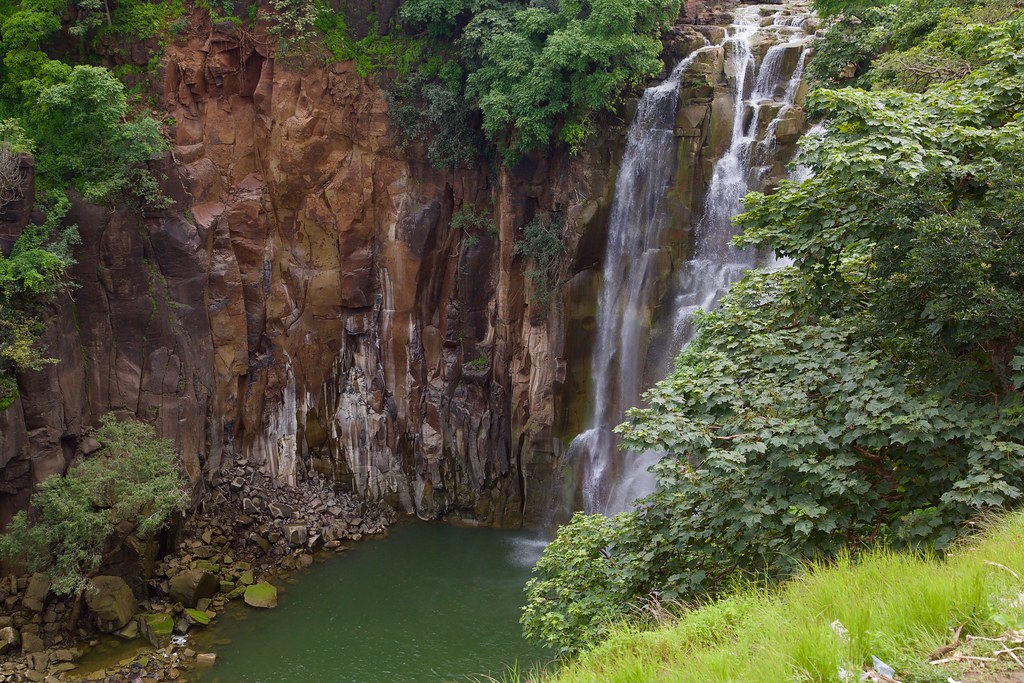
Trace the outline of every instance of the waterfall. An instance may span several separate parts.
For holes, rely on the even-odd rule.
[[[702,47],[677,64],[665,81],[644,91],[628,133],[625,152],[617,178],[610,217],[592,363],[593,379],[593,409],[591,426],[570,443],[569,459],[579,465],[584,510],[609,514],[628,509],[633,500],[653,490],[654,480],[648,470],[661,453],[620,453],[612,429],[623,420],[625,410],[640,403],[650,338],[652,289],[657,280],[655,269],[669,218],[663,206],[675,175],[676,143],[674,131],[681,82],[689,67],[706,50],[723,50],[727,64],[725,69],[732,103],[730,145],[714,166],[691,257],[681,265],[671,296],[668,342],[672,357],[691,339],[693,313],[710,308],[747,269],[769,264],[767,255],[738,251],[730,242],[736,231],[731,220],[741,209],[740,201],[750,190],[760,188],[774,160],[776,126],[795,101],[804,68],[806,35],[800,22],[780,7],[748,6],[739,8],[723,45]],[[765,41],[767,33],[777,40],[759,60],[756,38]],[[787,78],[785,62],[793,49],[800,49],[800,59]],[[774,14],[774,20],[765,27],[764,16]],[[773,116],[766,124],[761,110]]]

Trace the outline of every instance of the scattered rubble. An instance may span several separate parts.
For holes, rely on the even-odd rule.
[[[215,620],[229,602],[240,598],[252,607],[271,608],[277,605],[277,590],[268,580],[280,572],[310,566],[317,552],[347,550],[346,543],[383,532],[395,519],[395,513],[388,507],[367,503],[356,496],[335,490],[325,479],[310,479],[290,487],[277,487],[262,468],[243,459],[228,470],[221,483],[214,488],[200,513],[185,522],[182,539],[175,550],[157,562],[145,582],[149,593],[140,601],[121,576],[98,576],[91,579],[77,633],[66,631],[74,599],[55,595],[46,575],[0,577],[0,683],[27,681],[53,683],[68,680],[87,680],[120,683],[178,680],[192,667],[215,664],[215,653],[196,653],[182,636]],[[128,642],[145,638],[154,649],[97,672],[79,673],[77,664],[90,647],[88,639],[97,633],[110,633]]]

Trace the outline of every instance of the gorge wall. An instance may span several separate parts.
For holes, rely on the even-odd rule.
[[[511,526],[540,522],[558,493],[566,446],[588,415],[589,362],[608,210],[625,128],[621,120],[575,158],[560,152],[528,158],[513,169],[473,168],[441,173],[426,161],[425,148],[403,148],[389,126],[384,89],[345,63],[326,66],[275,58],[271,42],[226,25],[192,25],[189,40],[166,48],[162,94],[173,150],[158,170],[173,207],[144,215],[75,201],[70,217],[82,235],[72,279],[79,285],[56,301],[44,343],[59,363],[18,377],[21,397],[0,414],[0,526],[27,503],[33,485],[99,446],[85,434],[105,411],[122,411],[151,422],[181,451],[198,503],[230,460],[245,456],[285,487],[317,470],[357,493],[427,518],[453,514],[487,523]],[[721,122],[732,116],[723,61],[710,63],[701,82],[686,82],[676,130],[678,161],[671,192],[676,237],[666,252],[666,281],[684,253],[694,213],[700,210],[709,164],[729,140]],[[521,226],[540,213],[565,218],[563,285],[549,307],[532,306],[526,264],[513,250]],[[668,65],[705,43],[697,29],[680,23],[667,40]],[[467,206],[493,214],[496,229],[467,234],[451,226],[452,215]],[[24,202],[0,215],[0,246],[6,249],[32,214]],[[689,3],[687,17],[715,16],[709,9]]]

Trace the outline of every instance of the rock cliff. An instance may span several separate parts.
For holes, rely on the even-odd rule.
[[[170,210],[143,216],[75,201],[71,217],[83,236],[72,278],[80,285],[57,301],[45,343],[59,364],[19,377],[22,397],[0,415],[0,523],[25,504],[32,486],[97,445],[82,435],[104,411],[125,411],[155,423],[161,435],[176,439],[199,500],[229,458],[243,453],[285,487],[316,470],[366,496],[430,518],[454,511],[491,524],[518,525],[529,515],[527,489],[546,486],[554,469],[553,388],[564,379],[565,319],[529,309],[522,259],[512,253],[516,232],[536,214],[558,212],[567,218],[570,253],[581,239],[597,244],[611,152],[529,159],[513,170],[474,169],[442,174],[426,163],[424,149],[401,150],[388,124],[385,91],[344,63],[326,67],[274,59],[271,47],[229,26],[210,27],[200,36],[167,50],[163,94],[173,148],[162,169],[165,192],[176,201]],[[451,229],[451,216],[463,206],[492,211],[497,231],[471,235]],[[9,210],[2,232],[16,236],[29,212]]]
[[[60,363],[19,377],[22,397],[0,414],[0,526],[27,501],[33,485],[99,445],[83,434],[106,411],[123,411],[152,422],[180,448],[198,502],[235,457],[246,457],[284,487],[318,471],[355,492],[427,518],[453,514],[500,526],[541,522],[557,496],[565,445],[586,418],[589,358],[605,226],[624,126],[611,126],[582,155],[553,154],[527,158],[514,169],[473,168],[441,173],[427,162],[424,148],[403,149],[389,124],[384,90],[345,63],[326,66],[275,57],[271,43],[229,25],[192,26],[189,39],[166,49],[162,92],[173,150],[158,170],[173,207],[144,215],[75,201],[70,218],[83,236],[72,276],[79,286],[58,298],[44,342]],[[690,86],[680,111],[677,210],[684,219],[699,207],[709,159],[716,147],[715,89]],[[567,248],[561,291],[544,311],[531,303],[527,266],[512,248],[523,225],[538,214],[564,217]],[[496,229],[465,233],[451,226],[452,214],[470,206],[493,214]],[[24,205],[0,215],[0,237],[16,235],[31,213]],[[689,27],[677,27],[669,49],[682,54],[702,40]],[[685,224],[673,252],[685,243]]]

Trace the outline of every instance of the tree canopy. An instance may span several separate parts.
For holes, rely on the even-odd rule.
[[[418,77],[467,101],[471,108],[461,116],[465,120],[477,109],[486,138],[501,152],[506,163],[514,163],[522,154],[560,142],[577,148],[592,132],[592,117],[596,112],[613,107],[622,91],[662,71],[660,33],[679,13],[678,0],[573,0],[551,4],[495,0],[477,0],[451,3],[428,0],[412,0],[402,5],[401,17],[431,40],[431,52],[441,58],[427,61],[417,70]],[[426,97],[402,87],[401,78],[393,94],[393,108]],[[424,131],[413,120],[400,118],[398,122],[411,137]],[[456,132],[427,124],[427,131],[443,140]]]

